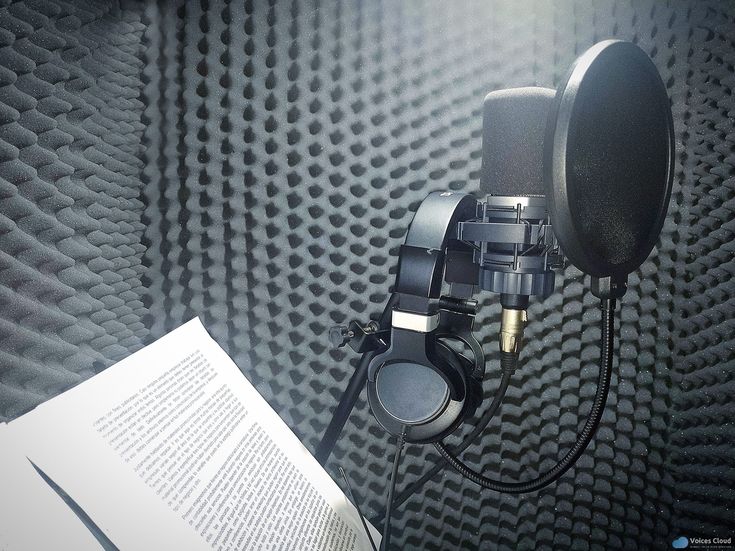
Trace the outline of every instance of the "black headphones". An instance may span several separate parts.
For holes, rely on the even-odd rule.
[[[453,283],[447,293],[442,294],[445,271],[455,264],[473,261],[466,245],[456,240],[457,223],[474,215],[478,202],[471,196],[459,193],[445,192],[430,195],[419,207],[400,251],[397,277],[385,347],[374,352],[368,368],[368,399],[373,414],[384,429],[394,435],[404,434],[405,441],[419,443],[437,442],[456,429],[461,422],[473,414],[481,400],[485,361],[481,346],[472,333],[476,304],[471,298],[477,282]],[[458,341],[471,350],[472,359],[451,347],[451,341]]]

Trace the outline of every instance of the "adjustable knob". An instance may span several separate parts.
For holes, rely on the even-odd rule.
[[[347,326],[342,325],[340,326],[334,326],[329,329],[329,339],[331,344],[333,348],[340,348],[345,346],[354,336],[354,332],[350,330]]]

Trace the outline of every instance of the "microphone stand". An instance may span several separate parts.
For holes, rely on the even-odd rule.
[[[361,392],[366,383],[368,374],[368,366],[375,353],[370,352],[363,355],[336,407],[331,420],[324,433],[320,442],[315,451],[315,457],[320,464],[325,465],[347,420],[348,419]]]
[[[315,451],[315,457],[320,464],[324,465],[330,456],[343,428],[353,409],[361,392],[367,381],[369,364],[380,344],[378,340],[382,333],[390,329],[390,325],[392,309],[398,299],[394,293],[389,299],[384,310],[377,323],[373,322],[364,327],[353,321],[348,327],[337,327],[330,329],[330,339],[335,346],[342,346],[348,343],[357,352],[364,352],[341,397],[334,411],[332,418],[323,435]]]

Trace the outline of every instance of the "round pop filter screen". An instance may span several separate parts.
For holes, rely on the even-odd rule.
[[[552,224],[562,250],[572,263],[585,272],[597,277],[616,276],[622,277],[636,269],[650,253],[657,240],[666,214],[671,190],[674,149],[671,109],[665,87],[652,61],[639,47],[629,42],[607,41],[596,45],[580,57],[559,89],[548,122],[544,156],[544,177]]]

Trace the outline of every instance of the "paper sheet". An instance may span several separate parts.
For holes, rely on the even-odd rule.
[[[101,551],[102,547],[61,498],[49,490],[48,486],[38,475],[22,452],[23,442],[22,436],[15,431],[14,426],[0,423],[0,551],[31,551],[59,549],[59,542],[65,542],[64,548],[79,551]]]
[[[13,422],[26,438],[25,453],[75,500],[120,550],[152,549],[163,550],[290,549],[328,551],[370,550],[369,544],[356,511],[338,487],[205,330],[197,318],[125,360]],[[381,539],[371,526],[376,542]]]

